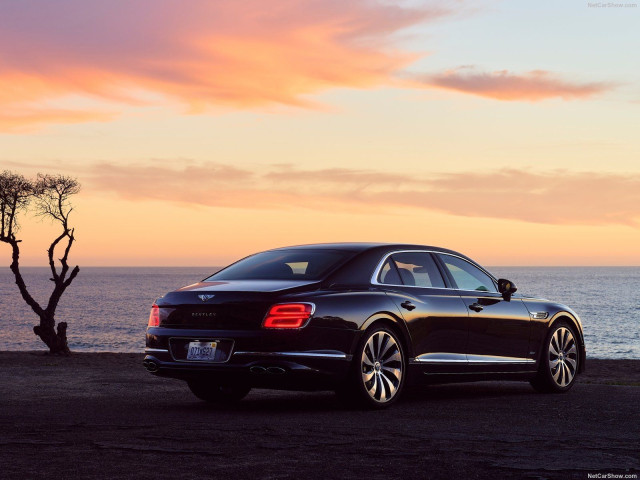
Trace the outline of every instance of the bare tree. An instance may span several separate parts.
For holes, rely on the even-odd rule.
[[[77,265],[71,270],[68,264],[68,255],[75,240],[74,229],[69,226],[69,216],[71,212],[70,197],[80,191],[80,185],[75,178],[62,175],[38,175],[36,181],[30,181],[23,176],[9,171],[5,171],[0,174],[0,206],[1,220],[0,241],[9,244],[12,249],[12,262],[10,267],[21,295],[24,300],[39,317],[39,324],[33,327],[34,332],[49,348],[50,353],[70,354],[67,342],[67,322],[59,322],[56,329],[55,312],[62,295],[78,274],[80,269]],[[52,276],[50,280],[55,284],[46,307],[41,306],[30,294],[20,271],[19,262],[21,240],[16,237],[19,227],[18,217],[30,207],[34,207],[36,214],[60,224],[62,231],[53,241],[47,251],[49,264]],[[61,265],[57,268],[54,259],[57,247],[63,248],[62,256],[58,260]]]

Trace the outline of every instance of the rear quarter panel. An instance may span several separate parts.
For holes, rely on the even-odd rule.
[[[382,320],[394,324],[403,337],[405,345],[409,350],[411,356],[411,342],[405,325],[396,306],[385,293],[380,291],[359,290],[341,292],[327,291],[291,296],[291,301],[308,301],[316,304],[316,309],[309,326],[315,328],[333,328],[337,335],[342,331],[347,330],[353,334],[352,341],[348,353],[352,354],[356,347],[362,333],[375,321]]]

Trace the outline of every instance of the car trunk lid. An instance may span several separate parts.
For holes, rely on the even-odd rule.
[[[245,330],[261,328],[263,320],[270,306],[278,302],[279,297],[283,294],[317,288],[317,282],[311,281],[283,280],[235,280],[231,281],[201,282],[178,289],[157,300],[157,304],[160,308],[160,325],[175,328],[199,328],[229,330]]]

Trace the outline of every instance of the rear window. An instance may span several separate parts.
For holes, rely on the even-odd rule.
[[[342,262],[349,256],[350,252],[334,250],[305,250],[298,250],[262,252],[243,259],[235,263],[206,279],[204,281],[269,279],[278,280],[315,280],[323,278],[325,274]]]

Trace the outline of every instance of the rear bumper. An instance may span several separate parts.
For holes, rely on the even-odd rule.
[[[306,329],[294,332],[272,331],[226,331],[149,328],[147,332],[147,346],[143,363],[146,369],[155,375],[186,380],[206,378],[213,382],[228,384],[243,384],[258,388],[301,389],[313,390],[332,389],[346,378],[352,357],[349,353],[357,332],[350,330],[323,328]],[[185,339],[226,339],[234,341],[229,355],[224,361],[214,362],[187,361],[174,351],[176,338]]]

